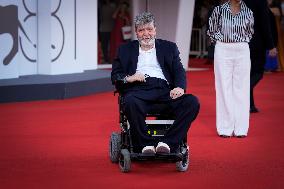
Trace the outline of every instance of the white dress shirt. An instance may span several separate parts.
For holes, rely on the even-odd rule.
[[[136,72],[141,73],[150,77],[160,78],[161,79],[166,80],[166,79],[163,73],[160,65],[157,59],[156,50],[155,45],[152,49],[145,51],[140,48],[142,47],[139,47],[139,54],[138,59],[137,68]]]

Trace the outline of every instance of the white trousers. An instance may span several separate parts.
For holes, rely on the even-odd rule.
[[[250,59],[250,54],[249,47],[247,43],[227,43],[217,42],[215,47],[214,60],[215,85],[216,93],[216,121],[217,131],[219,135],[247,135],[249,126],[249,109],[250,101],[249,97],[250,89],[250,68],[251,64]]]

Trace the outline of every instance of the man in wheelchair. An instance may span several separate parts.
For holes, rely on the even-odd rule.
[[[137,40],[129,42],[120,46],[118,50],[117,56],[113,62],[111,77],[113,83],[123,98],[122,109],[125,114],[130,125],[130,130],[132,142],[135,152],[145,154],[167,154],[174,153],[178,150],[179,146],[187,136],[187,132],[191,124],[195,119],[199,111],[199,103],[197,98],[191,94],[185,94],[186,84],[186,78],[185,71],[181,63],[177,46],[175,43],[159,39],[156,39],[156,30],[154,17],[150,12],[145,12],[135,17],[134,21]],[[148,134],[148,129],[145,122],[146,115],[152,109],[154,104],[166,104],[174,114],[175,120],[173,124],[162,137],[153,137]]]

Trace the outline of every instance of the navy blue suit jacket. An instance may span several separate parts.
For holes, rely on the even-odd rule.
[[[166,41],[167,40],[156,39],[155,43],[157,58],[160,65],[163,73],[169,84],[170,88],[180,87],[181,88],[186,89],[186,80],[185,71],[181,63],[179,55],[179,51],[176,44],[172,42]],[[139,42],[136,40],[129,42],[120,46],[116,57],[113,62],[112,67],[111,78],[112,82],[118,90],[122,88],[125,89],[130,89],[136,83],[128,84],[124,84],[123,80],[126,76],[135,74],[136,72],[139,53]]]

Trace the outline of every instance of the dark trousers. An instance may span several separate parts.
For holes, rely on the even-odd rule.
[[[197,116],[199,111],[199,104],[198,99],[194,96],[190,94],[186,94],[179,98],[174,100],[170,98],[170,89],[166,84],[162,84],[158,82],[156,82],[149,84],[148,88],[142,87],[141,90],[136,88],[135,90],[127,92],[125,96],[124,109],[125,113],[130,124],[130,131],[134,148],[135,149],[140,151],[143,147],[148,146],[156,146],[159,141],[167,143],[170,147],[173,153],[186,136],[191,124]],[[154,103],[164,103],[168,104],[171,110],[176,117],[175,121],[171,127],[163,137],[159,138],[148,135],[146,126],[145,121],[146,115],[151,109]]]
[[[254,99],[254,89],[255,87],[263,77],[263,73],[259,73],[256,72],[252,73],[251,72],[250,79],[250,107],[254,107],[255,106]]]
[[[256,86],[260,81],[263,77],[264,71],[264,67],[266,59],[266,51],[264,50],[262,51],[251,53],[251,65],[250,82],[250,107],[251,107],[255,106],[254,99],[254,89]]]
[[[104,58],[105,63],[106,62],[109,62],[109,52],[110,40],[111,32],[100,32],[100,37],[102,50]]]

